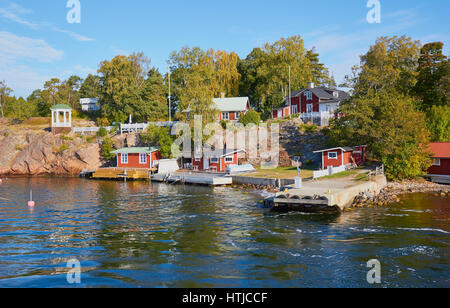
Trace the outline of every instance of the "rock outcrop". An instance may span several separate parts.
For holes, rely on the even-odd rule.
[[[44,175],[75,176],[79,175],[84,170],[94,170],[100,167],[102,164],[100,153],[100,145],[97,143],[88,143],[84,139],[74,135],[69,137],[65,137],[61,135],[54,136],[50,133],[32,131],[30,132],[7,132],[0,135],[0,176],[27,175],[33,176]]]

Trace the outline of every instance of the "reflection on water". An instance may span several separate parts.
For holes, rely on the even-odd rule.
[[[66,281],[66,262],[73,258],[80,260],[83,272],[81,286],[152,287],[371,287],[366,283],[367,261],[374,258],[382,261],[382,287],[449,286],[449,200],[429,195],[410,195],[405,205],[379,209],[362,209],[340,215],[308,215],[296,213],[280,214],[271,213],[259,206],[260,196],[229,189],[187,186],[174,186],[136,182],[127,183],[73,179],[7,179],[0,188],[0,227],[0,287],[69,287]],[[31,188],[37,205],[32,211],[26,206]]]

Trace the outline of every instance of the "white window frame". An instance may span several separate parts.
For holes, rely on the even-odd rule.
[[[229,112],[223,112],[222,115],[222,120],[229,120]]]
[[[292,105],[292,114],[294,115],[298,113],[298,106],[296,105]]]
[[[139,154],[139,161],[141,165],[149,163],[148,162],[148,155],[146,154],[141,154],[143,153]],[[145,158],[144,160],[142,159]]]
[[[313,99],[312,92],[311,91],[307,91],[305,94],[307,100],[309,101]]]
[[[195,162],[201,162],[201,158],[195,158]]]
[[[308,113],[313,113],[313,111],[314,107],[313,104],[307,104],[306,113],[310,114]]]
[[[338,152],[328,152],[328,159],[330,160],[334,159],[332,160],[337,160],[338,158]],[[337,156],[335,157],[331,157],[330,154],[334,154]]]
[[[225,163],[234,163],[234,156],[228,156],[226,157],[225,158]]]
[[[439,158],[434,158],[433,161],[433,166],[441,166],[441,159]]]
[[[211,158],[210,161],[211,164],[215,164],[219,163],[219,158]]]
[[[236,121],[240,120],[240,112],[235,112],[235,120],[238,120]]]
[[[128,164],[128,154],[121,154],[121,164]]]

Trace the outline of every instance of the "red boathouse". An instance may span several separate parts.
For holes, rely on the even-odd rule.
[[[154,167],[156,162],[162,159],[159,149],[146,147],[133,147],[129,148],[123,148],[111,153],[116,154],[117,160],[117,168],[125,168],[146,169],[150,169]]]
[[[450,184],[450,142],[437,142],[435,143],[430,143],[429,147],[432,153],[433,165],[429,168],[428,172],[428,176],[435,182],[441,183],[445,183]]]
[[[217,172],[221,173],[225,172],[228,166],[235,165],[239,165],[239,153],[246,152],[243,150],[228,150],[221,149],[213,151],[204,152],[202,157],[194,158],[192,160],[192,169],[195,171],[204,171]]]

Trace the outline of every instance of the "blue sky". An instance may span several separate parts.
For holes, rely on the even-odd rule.
[[[164,74],[167,70],[167,61],[171,52],[187,45],[234,51],[243,59],[255,47],[259,47],[266,42],[274,42],[280,38],[299,34],[303,37],[308,48],[315,46],[321,56],[321,60],[333,73],[338,83],[350,72],[351,66],[358,63],[360,55],[366,52],[379,36],[406,35],[423,42],[442,41],[447,45],[444,51],[448,54],[450,39],[450,2],[446,0],[423,1],[415,0],[381,0],[381,24],[369,24],[366,19],[368,11],[367,0],[318,0],[314,1],[290,0],[267,1],[263,0],[220,1],[188,0],[157,1],[149,0],[81,0],[81,24],[69,24],[65,18],[70,9],[66,7],[67,0],[0,0],[0,80],[5,80],[16,96],[27,96],[35,89],[42,87],[44,82],[53,77],[63,79],[73,74],[84,77],[89,73],[95,73],[101,61],[111,59],[116,55],[142,51],[152,59],[152,63]]]

